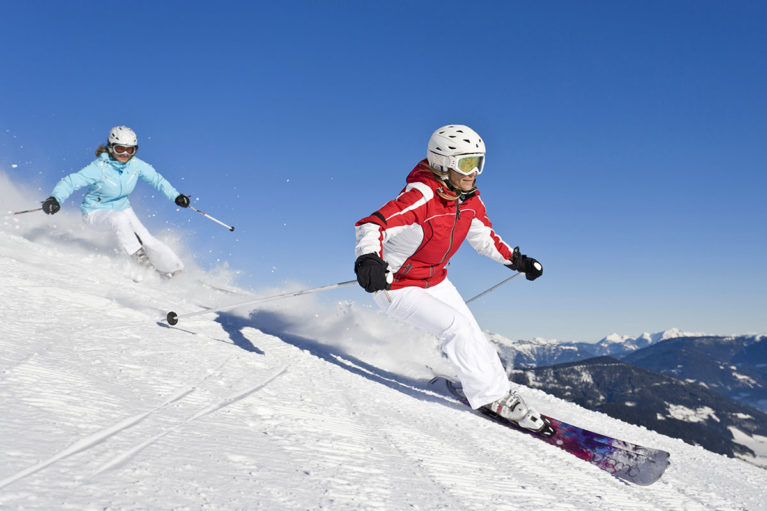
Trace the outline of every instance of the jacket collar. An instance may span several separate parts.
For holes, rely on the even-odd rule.
[[[441,179],[436,175],[432,171],[426,158],[418,163],[407,177],[407,183],[416,182],[421,182],[429,185],[434,191],[438,195],[443,199],[449,201],[453,201],[457,200],[463,202],[479,194],[479,192],[476,187],[472,190],[465,192],[456,189],[447,181]]]
[[[98,157],[101,161],[109,165],[113,168],[119,173],[123,173],[126,168],[135,158],[135,156],[129,160],[125,163],[122,163],[113,158],[107,153],[103,153]]]

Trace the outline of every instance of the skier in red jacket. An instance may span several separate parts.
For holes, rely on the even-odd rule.
[[[498,354],[484,335],[468,307],[447,277],[446,266],[465,238],[476,251],[526,275],[527,280],[534,280],[543,274],[540,262],[519,253],[519,247],[511,249],[494,231],[476,187],[476,177],[484,171],[485,145],[477,133],[464,125],[447,125],[435,131],[429,140],[427,158],[418,163],[406,179],[406,185],[397,198],[356,223],[355,272],[359,283],[367,292],[374,293],[374,301],[389,315],[430,332],[442,340],[442,349],[455,367],[467,398],[472,408],[488,407],[494,412],[529,429],[540,430],[545,426],[539,413],[526,405],[516,391],[512,390]]]

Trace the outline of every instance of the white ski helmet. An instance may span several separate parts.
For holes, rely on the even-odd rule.
[[[443,126],[435,131],[431,136],[428,143],[427,159],[431,167],[438,171],[446,172],[449,168],[468,175],[475,170],[479,174],[483,171],[485,156],[485,144],[479,135],[468,126],[455,124]],[[478,162],[476,167],[459,169],[459,161],[462,157],[479,157],[473,162]]]
[[[108,138],[108,145],[120,145],[129,147],[138,145],[137,141],[137,137],[134,131],[126,126],[115,126],[110,131]]]

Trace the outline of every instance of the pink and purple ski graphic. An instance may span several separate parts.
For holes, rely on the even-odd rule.
[[[563,422],[550,416],[542,415],[550,429],[548,435],[522,428],[515,423],[501,417],[486,409],[481,409],[476,412],[498,423],[535,437],[564,450],[606,471],[623,480],[640,485],[650,485],[660,478],[669,464],[670,453],[662,450],[645,447],[597,433]],[[459,385],[449,380],[445,380],[449,391],[464,404],[468,404]]]

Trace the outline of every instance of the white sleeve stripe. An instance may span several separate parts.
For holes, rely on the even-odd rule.
[[[377,224],[371,223],[366,223],[355,227],[356,238],[355,255],[357,257],[364,254],[371,253],[375,253],[380,254],[382,247],[382,237],[381,228]]]
[[[418,208],[429,201],[434,195],[432,190],[427,184],[416,182],[408,184],[403,194],[413,189],[420,191],[423,197],[410,206],[390,216],[386,219],[387,221],[392,218]]]
[[[407,185],[406,190],[404,191],[408,191],[412,189],[416,189],[421,192],[424,197],[427,201],[433,197],[434,193],[430,187],[424,183],[415,182]]]
[[[501,254],[496,246],[493,236],[497,237],[499,242],[506,244],[492,229],[475,217],[471,223],[467,239],[472,247],[479,253],[504,264],[508,262]]]

